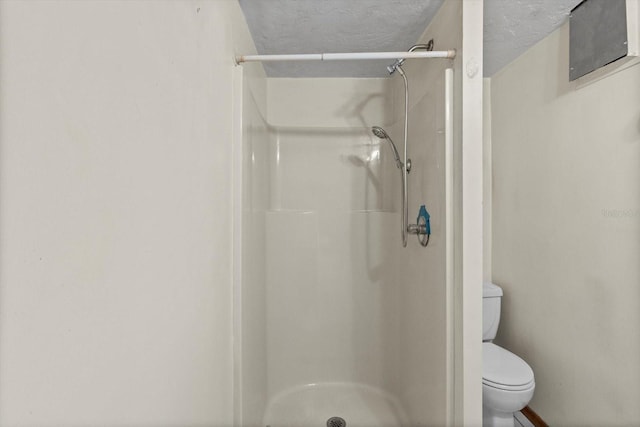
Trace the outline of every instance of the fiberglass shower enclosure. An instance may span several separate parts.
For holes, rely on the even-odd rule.
[[[237,128],[242,130],[242,144],[236,148],[235,255],[235,379],[234,401],[236,426],[304,427],[311,426],[405,427],[452,424],[456,415],[454,369],[458,372],[455,349],[455,268],[460,236],[453,231],[463,218],[456,206],[460,204],[460,165],[463,154],[456,147],[455,133],[460,129],[461,58],[408,60],[403,66],[410,86],[408,149],[413,165],[408,177],[409,220],[414,223],[420,204],[426,204],[431,214],[432,237],[426,249],[411,235],[404,249],[398,231],[401,218],[401,179],[392,149],[370,129],[380,125],[397,142],[404,138],[404,88],[402,78],[266,79],[256,64],[237,66]],[[461,16],[462,2],[446,1],[420,41],[435,39],[435,50],[462,48],[462,27],[450,24]],[[380,68],[394,61],[371,62]]]

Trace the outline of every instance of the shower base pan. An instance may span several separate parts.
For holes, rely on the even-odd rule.
[[[264,426],[269,427],[400,427],[407,425],[404,414],[397,401],[389,394],[376,388],[366,385],[350,383],[323,383],[302,386],[287,390],[279,394],[272,399],[267,408],[264,419]]]

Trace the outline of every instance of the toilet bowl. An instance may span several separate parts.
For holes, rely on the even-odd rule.
[[[514,412],[518,411],[526,406],[533,396],[535,386],[534,375],[530,366],[521,358],[492,342],[496,335],[500,321],[500,313],[502,293],[502,289],[493,283],[485,283],[483,287],[483,382],[482,386],[483,394],[483,427],[514,427]]]
[[[533,396],[535,385],[533,372],[527,363],[514,354],[490,342],[484,342],[483,347],[483,426],[488,427],[514,427],[514,419],[513,414],[526,406]]]

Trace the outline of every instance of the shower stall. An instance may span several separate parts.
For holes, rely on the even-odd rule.
[[[463,222],[461,120],[462,59],[412,59],[401,65],[410,86],[406,113],[402,78],[265,78],[256,64],[236,67],[236,127],[240,135],[235,151],[234,300],[234,407],[237,426],[262,427],[352,426],[369,427],[452,425],[456,414],[464,366],[456,349],[462,341],[461,313],[455,296],[462,290],[462,234],[457,231]],[[420,41],[434,39],[436,50],[462,49],[462,23],[450,24],[461,17],[462,2],[446,1]],[[431,212],[431,237],[426,248],[411,233],[404,248],[397,229],[408,229],[402,220],[405,187],[410,223],[415,222],[421,204]],[[406,166],[410,156],[412,169],[405,176],[397,171]],[[403,141],[406,128],[407,148],[390,141]]]

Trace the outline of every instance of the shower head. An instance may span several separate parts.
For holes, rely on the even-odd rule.
[[[378,126],[373,126],[372,129],[372,133],[376,136],[381,139],[389,139],[389,137],[385,130],[382,128]]]
[[[377,137],[384,140],[388,141],[390,144],[395,158],[397,167],[400,169],[402,169],[403,164],[400,159],[398,151],[394,143],[390,137],[384,129],[378,126],[372,126],[372,133]]]

